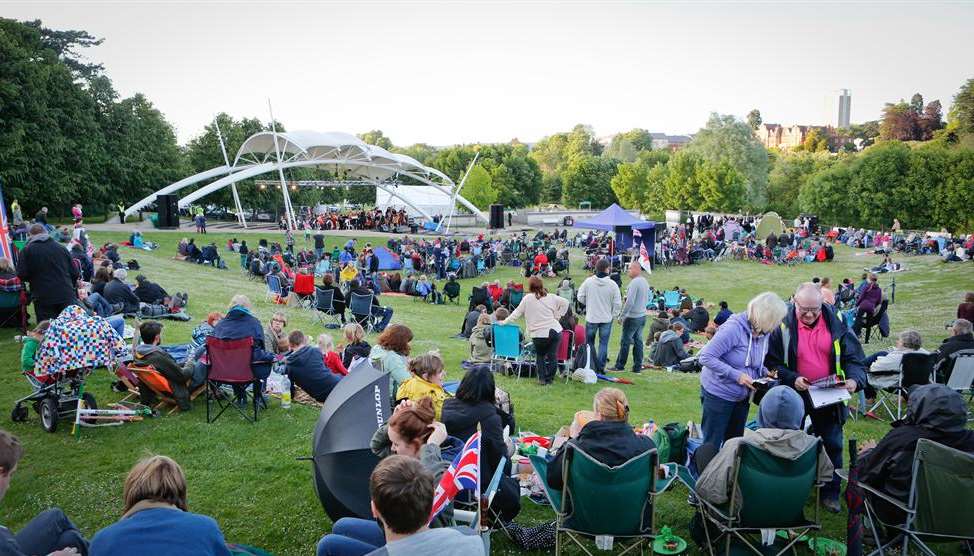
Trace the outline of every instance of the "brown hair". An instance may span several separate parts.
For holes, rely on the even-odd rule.
[[[510,311],[505,307],[498,307],[494,313],[494,317],[498,320],[503,320],[510,316]]]
[[[9,474],[17,465],[23,454],[23,447],[17,437],[4,430],[0,429],[0,468],[3,468],[5,474]]]
[[[965,296],[965,302],[968,303],[974,303],[974,292],[967,292]]]
[[[304,333],[300,330],[293,330],[288,336],[288,343],[293,346],[297,346],[302,345],[306,342],[306,337]]]
[[[136,463],[131,470],[125,480],[123,494],[124,505],[123,513],[128,513],[138,502],[147,501],[166,503],[175,506],[181,510],[187,511],[187,487],[184,473],[178,463],[166,456],[157,455],[145,458]]]
[[[433,476],[425,470],[419,460],[404,456],[394,455],[381,460],[373,471],[370,478],[369,487],[371,498],[383,524],[394,533],[402,535],[414,533],[427,524],[432,507],[434,490],[435,486]]]
[[[434,351],[423,354],[412,358],[409,362],[409,371],[413,374],[427,381],[430,376],[440,373],[444,368],[444,364],[442,358],[439,353]]]
[[[323,285],[327,286],[331,286],[334,282],[334,278],[332,274],[330,273],[325,273],[322,279],[322,281]]]
[[[413,339],[413,333],[407,326],[399,324],[393,324],[387,328],[377,337],[377,344],[387,350],[393,351],[407,357],[410,350],[409,342]]]
[[[601,420],[606,421],[627,421],[629,413],[628,401],[624,393],[620,390],[616,388],[604,388],[595,395],[594,402],[594,411],[599,415]]]
[[[406,442],[411,443],[417,441],[424,443],[429,437],[432,431],[430,427],[435,418],[435,410],[431,397],[423,397],[413,403],[408,407],[404,407],[395,412],[388,422],[389,428],[394,428],[401,438]]]
[[[222,319],[223,315],[218,312],[210,312],[207,316],[206,322],[212,326],[214,322]]]
[[[544,286],[543,282],[540,278],[536,276],[532,276],[528,281],[529,287],[529,292],[532,293],[539,299],[546,296],[548,293]]]

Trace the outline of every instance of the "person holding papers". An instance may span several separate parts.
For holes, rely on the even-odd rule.
[[[813,433],[821,438],[835,469],[842,468],[843,433],[842,429],[848,414],[845,403],[841,401],[829,404],[813,403],[813,384],[819,385],[831,382],[842,386],[852,395],[866,384],[863,350],[858,340],[831,305],[824,304],[821,290],[814,283],[803,283],[797,290],[782,325],[772,333],[765,364],[769,371],[776,371],[781,384],[794,388],[803,398],[807,414],[811,419]],[[822,492],[823,506],[834,514],[842,510],[839,499],[840,479],[834,474],[832,481],[826,484]]]

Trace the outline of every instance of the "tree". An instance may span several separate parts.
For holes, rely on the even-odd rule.
[[[768,210],[774,211],[783,217],[793,217],[799,215],[799,193],[807,181],[817,172],[829,167],[834,159],[827,154],[814,154],[800,151],[792,153],[782,153],[776,161],[769,175],[768,192]]]
[[[858,212],[858,222],[862,225],[873,228],[889,227],[894,218],[909,211],[910,204],[901,193],[907,189],[906,177],[910,168],[910,148],[901,142],[891,141],[878,144],[870,148],[857,158],[853,166],[853,177],[846,202],[855,206]]]
[[[381,130],[372,130],[358,135],[362,141],[368,144],[377,146],[387,150],[393,149],[393,143],[389,138],[385,136]]]
[[[400,148],[398,147],[392,149],[393,152],[410,156],[422,164],[429,165],[428,162],[432,159],[436,152],[436,149],[424,143],[418,143],[407,147]]]
[[[748,114],[746,118],[748,126],[753,130],[756,130],[763,122],[761,114],[758,109],[752,109]]]
[[[705,162],[697,168],[697,174],[696,179],[699,184],[702,201],[697,210],[735,213],[741,210],[747,199],[747,181],[743,174],[739,171],[727,160],[722,160],[717,162]]]
[[[492,179],[490,173],[479,164],[472,168],[461,192],[462,196],[468,200],[480,210],[485,210],[498,199],[498,193],[492,183]]]
[[[620,205],[625,208],[641,208],[644,191],[647,186],[647,176],[650,168],[645,164],[640,162],[623,163],[618,166],[616,174],[611,178],[610,185],[618,200]]]
[[[918,116],[923,112],[924,104],[922,95],[918,92],[913,95],[910,102],[910,107],[914,113]]]
[[[704,158],[696,152],[688,149],[682,149],[672,156],[667,164],[667,174],[663,184],[661,199],[666,209],[689,210],[697,209],[703,202],[700,190],[699,178],[702,174],[698,168],[704,163]]]
[[[652,136],[647,130],[636,128],[627,132],[614,135],[609,144],[602,155],[608,157],[624,162],[633,162],[640,152],[652,150]]]
[[[884,107],[880,125],[880,139],[887,140],[910,141],[916,139],[919,119],[919,114],[913,110],[912,106],[901,100],[900,102],[895,104],[887,103]]]
[[[950,115],[951,125],[955,127],[960,134],[974,135],[974,78],[970,78],[964,83],[954,97]]]
[[[876,120],[865,122],[861,124],[852,124],[849,129],[849,133],[850,137],[859,148],[863,148],[873,145],[880,134],[880,122]]]
[[[749,125],[733,116],[713,113],[704,128],[700,130],[685,149],[698,154],[704,159],[711,162],[728,161],[748,180],[748,200],[747,207],[752,210],[760,210],[765,206],[768,169],[768,153],[764,146],[758,141]],[[692,204],[686,208],[693,208]]]
[[[562,204],[562,194],[563,186],[561,176],[557,174],[548,174],[543,176],[542,181],[542,187],[541,202],[548,204]]]
[[[832,167],[819,172],[812,176],[801,188],[799,195],[799,208],[804,212],[817,215],[823,224],[852,225],[856,222],[856,210],[853,196],[851,195],[852,165],[849,161],[845,161]]]
[[[604,208],[617,201],[616,196],[611,187],[611,180],[618,164],[615,160],[592,155],[581,155],[574,157],[562,174],[563,186],[562,194],[563,202],[568,206],[575,206],[582,202],[591,202],[593,207]]]
[[[946,175],[946,180],[943,187],[943,199],[939,211],[940,215],[938,219],[948,230],[959,233],[974,233],[974,211],[969,210],[974,204],[974,151],[966,148],[952,152]]]
[[[817,129],[811,129],[806,135],[806,136],[802,143],[797,150],[802,150],[808,152],[829,152],[829,147],[828,138],[821,132]]]
[[[918,125],[919,136],[918,139],[922,141],[927,141],[933,139],[935,133],[944,127],[942,115],[942,107],[939,100],[927,104],[919,118]]]
[[[569,132],[558,133],[542,139],[535,144],[530,154],[531,158],[535,160],[544,174],[560,173],[564,170],[574,157],[585,155],[601,155],[602,148],[595,137],[591,127],[579,124]]]

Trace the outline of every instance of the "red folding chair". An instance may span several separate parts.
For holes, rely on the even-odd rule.
[[[294,282],[292,290],[301,300],[303,307],[310,308],[314,306],[314,297],[315,287],[313,274],[309,274],[297,273],[294,278]]]
[[[254,374],[251,363],[253,342],[253,337],[237,339],[219,339],[211,336],[206,339],[207,354],[210,362],[207,378],[207,423],[216,422],[226,409],[232,406],[247,420],[256,423],[258,416],[258,403],[260,396],[260,381]],[[246,413],[243,408],[228,398],[221,388],[224,385],[243,387],[249,384],[253,386],[253,419]],[[221,410],[211,418],[211,401],[215,401]]]

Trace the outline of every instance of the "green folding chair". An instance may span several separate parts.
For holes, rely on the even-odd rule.
[[[491,551],[491,533],[495,530],[494,526],[498,525],[507,533],[503,523],[495,511],[489,509],[500,486],[500,481],[506,467],[507,459],[502,456],[489,483],[481,497],[486,501],[484,507],[477,501],[465,503],[454,500],[454,525],[460,523],[465,524],[475,531],[479,531],[485,547],[485,554],[490,555]],[[482,512],[486,509],[490,519],[484,519]],[[487,522],[490,526],[484,526]]]
[[[918,439],[913,466],[913,480],[910,490],[909,500],[905,503],[864,483],[858,485],[868,494],[864,498],[867,524],[875,538],[877,549],[870,555],[881,555],[892,546],[902,543],[902,555],[906,555],[911,544],[928,556],[936,556],[936,552],[929,547],[928,543],[974,543],[974,522],[971,518],[970,504],[974,497],[974,455],[945,446],[928,439]],[[881,500],[904,512],[906,518],[904,523],[888,523],[880,519],[874,506]],[[881,540],[878,523],[899,534],[884,544]],[[967,548],[968,553],[974,554],[969,544]]]
[[[821,484],[816,482],[820,442],[819,440],[795,460],[777,457],[757,447],[741,441],[732,472],[732,494],[729,502],[721,505],[711,504],[698,495],[699,504],[698,508],[704,520],[707,543],[710,554],[715,554],[714,546],[723,535],[725,546],[723,554],[731,554],[731,545],[735,540],[755,554],[767,554],[752,537],[763,529],[782,530],[792,532],[791,539],[776,555],[790,551],[809,532],[821,529],[818,504]],[[814,489],[815,517],[812,521],[805,518],[804,509]],[[720,533],[711,540],[711,524]]]
[[[531,462],[545,488],[546,494],[556,514],[556,555],[560,555],[564,547],[562,537],[566,536],[588,555],[593,555],[582,542],[582,537],[606,536],[629,541],[629,546],[618,546],[623,549],[615,554],[624,554],[637,551],[642,555],[644,547],[651,547],[655,536],[654,519],[655,497],[665,491],[676,477],[675,466],[670,466],[669,478],[657,481],[658,454],[654,448],[616,467],[611,467],[599,462],[572,444],[566,444],[563,464],[564,490],[560,491],[549,488],[547,484],[547,463],[542,457],[530,456]]]

